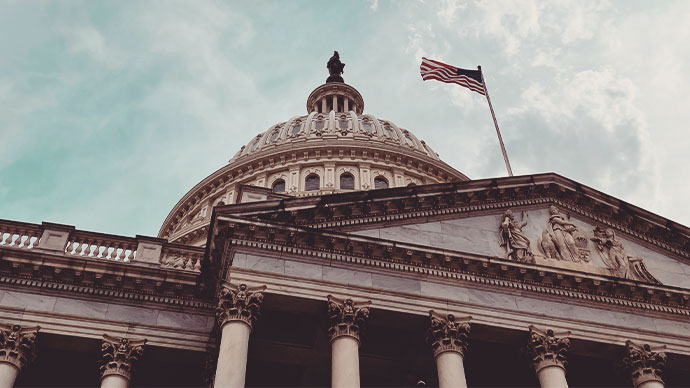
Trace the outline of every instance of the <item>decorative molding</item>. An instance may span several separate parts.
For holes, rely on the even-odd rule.
[[[361,302],[355,302],[351,299],[342,300],[334,297],[328,294],[328,311],[330,322],[328,333],[331,342],[342,336],[348,336],[353,338],[359,342],[363,330],[370,313],[370,309],[371,301]]]
[[[456,319],[454,315],[450,314],[444,316],[436,313],[433,311],[429,311],[430,323],[427,333],[427,341],[431,346],[435,358],[445,352],[454,352],[459,353],[463,358],[467,349],[468,343],[468,337],[470,330],[470,323],[471,317],[465,317]]]
[[[131,340],[127,338],[118,338],[104,334],[101,349],[101,357],[99,361],[100,366],[99,369],[102,379],[111,375],[118,375],[130,381],[132,377],[136,363],[143,354],[144,346],[147,341],[146,339],[136,340]]]
[[[582,300],[588,303],[596,302],[630,308],[636,308],[663,313],[690,316],[690,308],[677,304],[671,304],[660,301],[653,302],[623,294],[614,294],[604,290],[606,279],[599,277],[591,281],[591,288],[574,288],[564,284],[567,277],[577,284],[577,280],[584,281],[580,276],[556,272],[560,268],[527,268],[522,266],[514,268],[522,279],[507,276],[508,264],[469,256],[465,257],[448,252],[446,257],[449,263],[458,263],[465,268],[474,261],[483,271],[470,271],[466,269],[420,263],[410,263],[402,258],[379,258],[361,257],[348,253],[305,246],[295,246],[233,237],[230,241],[233,246],[240,246],[289,254],[314,257],[321,259],[405,272],[417,275],[423,275],[513,289]],[[552,279],[550,283],[525,279],[528,270],[535,271],[541,280]],[[505,275],[491,274],[490,266],[499,267]],[[627,288],[644,290],[645,285],[630,283]],[[690,297],[687,293],[677,296],[687,304]],[[648,296],[652,294],[652,288],[641,296]],[[616,287],[625,287],[622,283]]]
[[[245,323],[251,328],[260,315],[260,308],[262,304],[266,286],[249,288],[246,284],[241,284],[237,286],[226,282],[221,287],[218,297],[218,303],[216,309],[216,316],[218,325],[221,329],[226,323],[239,321]]]
[[[667,357],[663,351],[666,347],[662,345],[653,347],[648,344],[639,345],[629,340],[626,341],[627,351],[627,355],[623,359],[623,363],[630,373],[634,387],[636,388],[649,381],[655,381],[664,384],[663,377],[664,370]]]
[[[36,343],[36,337],[41,326],[29,327],[23,327],[19,325],[12,325],[0,323],[0,362],[9,363],[21,371],[23,367],[32,362],[36,357],[35,349]]]
[[[532,364],[537,374],[544,367],[556,366],[565,370],[567,363],[567,354],[570,344],[569,337],[570,331],[557,333],[550,329],[544,330],[539,329],[534,326],[529,326],[529,332],[530,338],[527,345],[527,351],[532,359]]]

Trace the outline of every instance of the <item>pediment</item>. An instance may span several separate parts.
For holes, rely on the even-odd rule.
[[[687,288],[690,284],[690,265],[648,243],[644,243],[610,226],[596,222],[545,202],[542,206],[522,209],[518,207],[490,212],[485,211],[453,217],[425,217],[416,221],[412,219],[398,224],[370,224],[350,231],[352,234],[408,243],[448,250],[586,272],[596,274]]]
[[[216,208],[213,215],[229,215],[318,230],[327,230],[432,248],[578,271],[630,280],[690,288],[690,230],[686,227],[555,174],[535,175],[378,190],[301,198],[293,198]],[[499,226],[505,222],[507,209],[513,211],[512,225],[502,231]]]

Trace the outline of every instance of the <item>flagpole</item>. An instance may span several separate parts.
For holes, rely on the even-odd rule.
[[[494,111],[491,102],[483,75],[483,73],[481,70],[481,66],[477,66],[480,73],[484,90],[485,95],[487,99],[490,109],[495,127],[498,138],[502,153],[509,176],[514,176],[511,168],[506,150],[504,145],[500,131]]]

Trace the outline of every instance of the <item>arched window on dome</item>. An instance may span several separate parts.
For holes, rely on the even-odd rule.
[[[291,128],[290,129],[290,136],[295,136],[301,132],[303,124],[302,123],[300,120],[295,120],[292,124]]]
[[[373,123],[367,119],[360,120],[361,126],[364,132],[373,135],[375,132],[375,128]]]
[[[320,177],[316,174],[309,174],[305,179],[305,190],[308,191],[312,191],[319,190],[320,188]]]
[[[280,132],[281,128],[279,126],[272,131],[267,140],[267,144],[271,144],[272,143],[277,139],[280,134]]]
[[[354,190],[354,184],[355,184],[353,175],[349,173],[344,173],[340,175],[340,189],[350,190]]]
[[[272,190],[275,193],[284,193],[286,188],[286,182],[282,179],[278,179],[273,183]]]
[[[415,186],[417,185],[413,182],[410,183],[406,186],[410,187]]]
[[[385,177],[381,176],[377,176],[374,180],[374,188],[377,189],[384,189],[389,187],[389,185],[388,181]]]

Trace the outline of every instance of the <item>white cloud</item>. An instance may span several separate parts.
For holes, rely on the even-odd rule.
[[[122,52],[109,46],[101,32],[91,26],[83,26],[63,28],[62,33],[68,41],[69,48],[71,52],[79,54],[85,54],[94,61],[112,68],[121,68],[125,63],[125,59]]]

